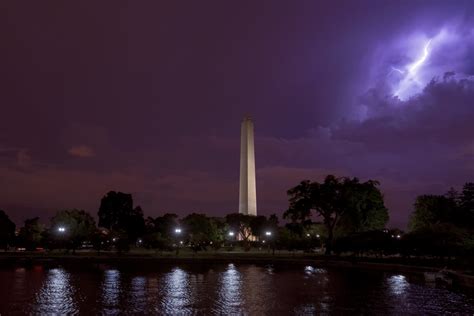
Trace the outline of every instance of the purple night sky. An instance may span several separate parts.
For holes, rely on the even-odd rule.
[[[0,164],[0,206],[18,223],[28,217],[39,215],[46,220],[59,209],[80,208],[96,214],[102,195],[111,190],[129,191],[148,217],[171,211],[183,215],[193,211],[222,216],[238,209],[238,194],[240,123],[245,114],[251,114],[255,123],[258,210],[260,214],[282,213],[288,206],[286,190],[303,179],[321,180],[327,173],[380,180],[390,212],[390,225],[405,228],[416,196],[425,193],[440,194],[474,178],[474,1],[333,1],[325,3],[318,1],[285,2],[269,1],[225,1],[111,2],[10,2],[0,4],[1,67]]]

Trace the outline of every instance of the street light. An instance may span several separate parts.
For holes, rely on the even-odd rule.
[[[232,237],[233,236],[235,235],[233,231],[229,231],[228,235]]]
[[[265,234],[267,236],[271,236],[272,234],[272,232],[270,231],[266,231]]]
[[[183,241],[179,241],[179,242],[176,247],[176,255],[180,254],[179,253],[179,249],[182,244],[183,246]],[[174,231],[176,235],[181,235],[182,231],[182,229],[178,227],[174,229]],[[178,237],[175,238],[178,239]]]

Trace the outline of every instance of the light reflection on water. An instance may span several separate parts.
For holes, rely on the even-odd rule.
[[[323,269],[317,266],[284,267],[241,264],[217,265],[160,266],[143,271],[131,269],[93,268],[87,270],[83,268],[24,268],[0,269],[0,314],[84,314],[88,315],[147,314],[211,315],[324,314],[404,314],[408,315],[431,314],[474,314],[474,297],[469,294],[442,288],[433,288],[412,280],[408,275],[350,269]]]
[[[395,275],[388,278],[387,281],[391,290],[393,294],[397,295],[401,295],[404,294],[409,285],[407,281],[405,276],[401,275]]]
[[[119,311],[118,306],[120,291],[120,271],[113,269],[104,271],[104,279],[102,283],[102,304],[104,311],[108,314],[117,314]]]
[[[218,292],[217,311],[222,312],[226,311],[232,315],[242,313],[242,308],[241,287],[241,275],[239,271],[235,268],[234,264],[229,264],[227,268],[221,275],[219,282]]]
[[[35,313],[42,314],[47,314],[53,312],[57,314],[74,314],[78,312],[77,304],[74,298],[75,287],[70,283],[70,274],[65,270],[61,268],[56,268],[48,271],[46,278],[42,287],[36,296]]]
[[[165,275],[163,288],[164,296],[162,300],[162,310],[166,313],[172,314],[177,312],[181,314],[190,314],[189,306],[191,301],[191,296],[189,295],[190,289],[188,282],[188,273],[180,268],[174,268],[171,272]]]
[[[137,276],[132,278],[131,285],[131,289],[129,292],[130,296],[128,299],[134,303],[132,307],[132,312],[137,313],[146,310],[147,299],[146,290],[146,278],[143,276]]]

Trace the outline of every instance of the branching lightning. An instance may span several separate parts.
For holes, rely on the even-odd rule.
[[[391,72],[395,71],[403,75],[404,75],[403,79],[399,82],[398,87],[394,94],[400,97],[404,97],[407,91],[409,91],[414,85],[418,86],[421,84],[417,76],[419,70],[427,60],[429,56],[430,52],[430,47],[432,40],[431,38],[424,46],[422,56],[417,60],[410,65],[406,66],[406,70],[402,70],[393,66]]]
[[[424,51],[423,55],[419,60],[412,64],[409,68],[409,72],[414,75],[416,75],[417,70],[421,67],[428,57],[429,55],[429,50],[428,50],[432,40],[430,39],[424,47]]]
[[[391,74],[393,72],[397,72],[401,74],[403,74],[406,72],[398,68],[392,66],[391,68],[392,70],[388,73]]]

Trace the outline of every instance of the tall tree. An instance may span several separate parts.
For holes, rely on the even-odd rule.
[[[377,187],[378,186],[378,182],[372,180],[362,183],[356,178],[352,179],[346,179],[343,184],[347,202],[346,204],[347,208],[341,218],[340,232],[344,235],[351,233],[358,233],[376,230],[380,230],[384,228],[389,218],[388,211],[384,204],[383,195]]]
[[[67,248],[73,249],[74,252],[83,242],[87,241],[91,242],[96,232],[96,224],[94,218],[88,213],[83,210],[72,209],[74,210],[64,210],[57,213],[51,220],[51,226],[53,239],[56,240],[64,241]]]
[[[110,191],[107,195],[102,198],[100,207],[98,212],[99,222],[99,226],[106,228],[120,235],[125,236],[130,241],[135,241],[137,237],[141,236],[144,232],[145,226],[145,222],[143,216],[143,212],[139,206],[135,208],[133,206],[133,202],[132,195],[120,192]]]
[[[415,209],[410,219],[409,227],[411,231],[415,231],[427,228],[434,224],[447,223],[452,223],[454,214],[456,213],[456,203],[451,199],[443,195],[422,195],[417,197],[414,206]]]
[[[369,226],[384,226],[388,218],[388,213],[383,202],[383,197],[378,188],[378,182],[372,180],[362,183],[356,178],[337,178],[332,175],[328,175],[322,183],[308,181],[310,180],[303,181],[297,186],[288,191],[290,205],[284,216],[295,222],[299,220],[303,222],[310,220],[312,212],[321,217],[325,226],[327,231],[326,251],[327,255],[331,253],[334,239],[334,233],[343,218],[357,220],[352,225],[362,230]]]
[[[192,213],[183,218],[181,222],[185,234],[189,243],[194,251],[205,250],[210,244],[222,242],[223,238],[224,237],[220,236],[218,228],[215,222],[210,218],[203,214]]]
[[[18,241],[21,246],[26,248],[32,250],[39,246],[43,240],[43,235],[45,230],[43,225],[39,221],[39,217],[29,219],[25,220],[24,225],[19,232]]]
[[[6,251],[13,242],[15,237],[15,231],[16,225],[12,222],[7,214],[2,210],[0,210],[0,247],[4,248]]]

